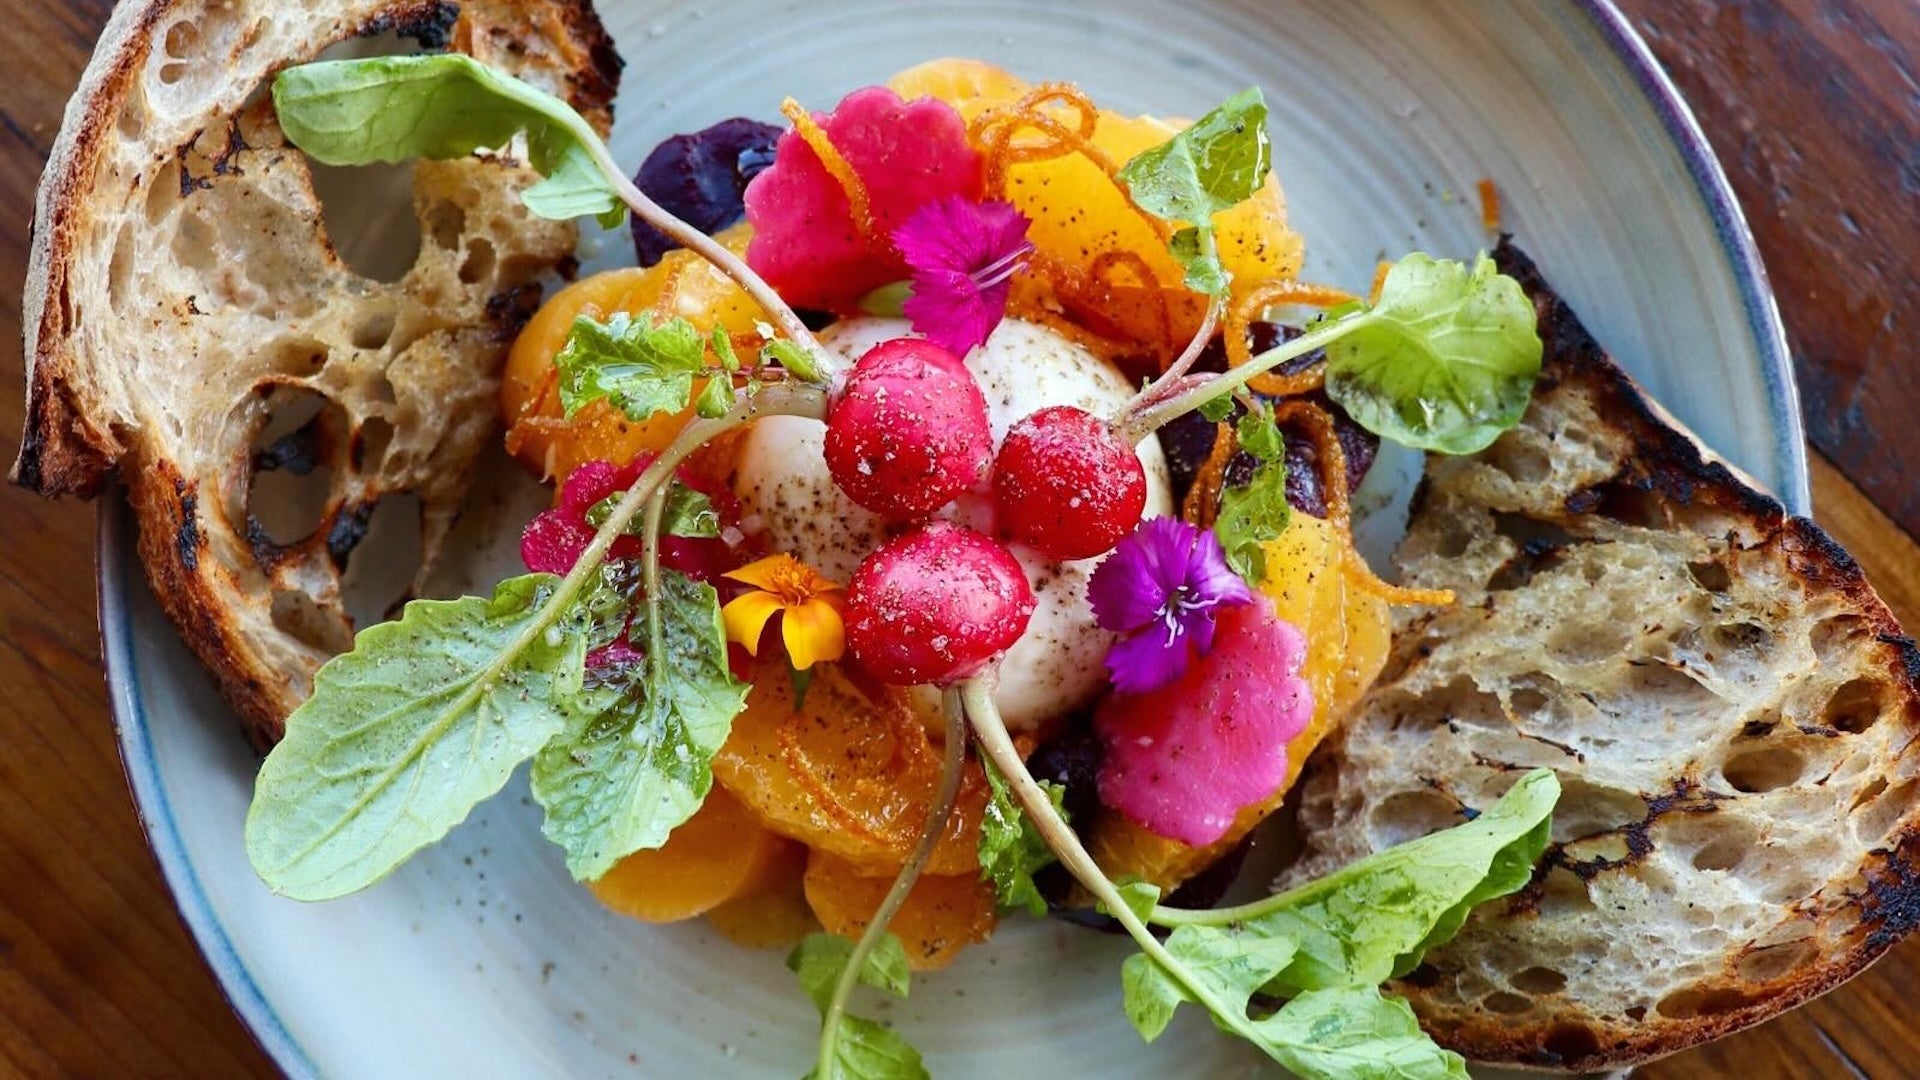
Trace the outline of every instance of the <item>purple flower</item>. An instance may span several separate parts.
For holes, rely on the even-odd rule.
[[[1089,583],[1089,598],[1099,626],[1123,636],[1110,649],[1105,660],[1116,691],[1141,694],[1166,686],[1184,674],[1195,655],[1205,655],[1213,646],[1216,612],[1222,607],[1248,603],[1254,598],[1251,588],[1228,564],[1222,546],[1213,533],[1170,517],[1145,520],[1097,567]]]
[[[923,205],[895,229],[891,239],[910,270],[913,293],[902,308],[917,332],[962,357],[986,340],[1005,315],[1012,275],[1022,267],[1034,246],[1025,238],[1030,221],[1007,201],[974,202],[959,196],[949,196]]]

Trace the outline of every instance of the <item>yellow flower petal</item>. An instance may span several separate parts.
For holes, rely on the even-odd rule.
[[[783,617],[782,634],[792,668],[805,671],[817,662],[828,662],[840,659],[845,651],[844,623],[838,606],[824,599],[815,599],[788,609]]]
[[[751,655],[757,656],[758,645],[767,621],[783,609],[778,599],[769,593],[756,591],[743,594],[730,602],[723,608],[722,615],[727,638],[744,646]]]
[[[741,582],[759,590],[776,591],[785,577],[793,572],[792,568],[803,566],[789,554],[778,553],[760,559],[724,574],[727,579]]]

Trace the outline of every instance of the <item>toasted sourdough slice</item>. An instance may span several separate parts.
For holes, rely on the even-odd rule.
[[[307,695],[316,666],[351,642],[341,585],[347,561],[382,500],[417,497],[422,563],[430,562],[456,515],[477,454],[495,429],[493,400],[506,346],[540,294],[537,278],[572,262],[574,227],[531,217],[517,193],[538,178],[505,154],[416,166],[412,198],[423,236],[417,261],[393,284],[358,276],[334,251],[307,161],[280,133],[266,89],[271,75],[345,39],[396,31],[429,46],[458,48],[564,97],[605,130],[621,62],[587,0],[332,0],[302,5],[269,0],[129,0],[117,7],[68,111],[40,190],[25,308],[29,422],[13,479],[42,493],[93,495],[116,467],[139,520],[139,551],[159,599],[262,747],[278,737],[285,715]],[[249,509],[256,476],[276,472],[325,486],[323,510],[279,537]],[[267,427],[274,413],[308,419],[276,441]]]
[[[1458,937],[1397,985],[1439,1041],[1473,1059],[1560,1071],[1628,1065],[1724,1035],[1805,1001],[1857,973],[1920,920],[1920,753],[1920,657],[1844,550],[1705,453],[1607,358],[1524,256],[1505,244],[1496,257],[1535,299],[1547,352],[1544,374],[1523,423],[1476,457],[1432,459],[1398,562],[1409,584],[1456,589],[1457,605],[1403,616],[1384,675],[1310,767],[1298,807],[1308,850],[1288,881],[1323,872],[1486,807],[1525,769],[1552,767],[1565,785],[1545,859],[1524,891],[1475,911]]]

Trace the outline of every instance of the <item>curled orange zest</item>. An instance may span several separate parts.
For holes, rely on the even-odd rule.
[[[781,112],[794,126],[795,132],[815,154],[827,172],[841,188],[848,199],[850,216],[863,241],[871,248],[877,247],[870,198],[864,184],[851,165],[832,143],[827,134],[806,110],[795,99],[787,98],[781,104]]]

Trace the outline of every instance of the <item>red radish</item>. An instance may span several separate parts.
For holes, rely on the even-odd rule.
[[[1035,411],[1011,428],[994,462],[993,486],[998,524],[1005,535],[1056,559],[1087,559],[1109,551],[1139,523],[1147,498],[1146,476],[1138,457],[1108,422],[1073,406],[1054,406]]]
[[[1015,644],[1027,628],[1036,601],[1021,565],[1004,546],[978,533],[944,522],[935,522],[888,542],[869,555],[853,576],[846,596],[846,644],[853,659],[872,676],[889,685],[950,685],[975,674]]]
[[[857,504],[894,521],[909,521],[925,517],[979,483],[989,462],[993,446],[984,397],[965,363],[944,348],[919,338],[900,338],[880,343],[859,358],[833,403],[828,417],[824,451],[829,470],[840,488]]]

